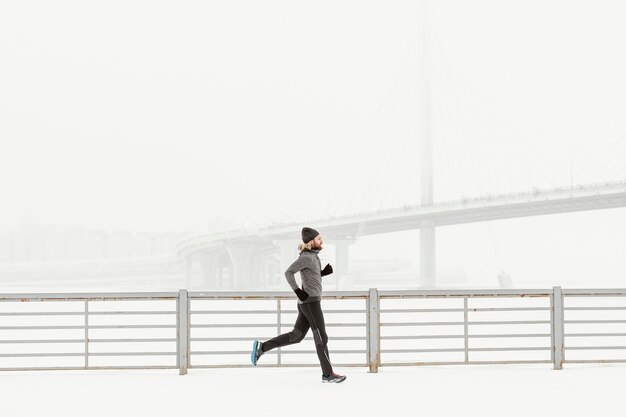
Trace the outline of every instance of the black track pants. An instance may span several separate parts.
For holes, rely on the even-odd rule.
[[[327,375],[332,373],[332,367],[330,362],[327,344],[328,338],[325,328],[325,324],[320,301],[298,304],[298,315],[293,330],[275,337],[267,341],[263,342],[263,352],[279,347],[293,344],[301,342],[311,327],[313,333],[317,354],[319,359],[323,374]]]

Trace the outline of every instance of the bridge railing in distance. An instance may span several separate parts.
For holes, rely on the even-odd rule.
[[[396,291],[382,290],[325,292],[322,301],[332,364],[337,367],[349,366],[368,367],[371,373],[385,366],[477,364],[552,363],[554,369],[561,369],[564,363],[583,363],[626,362],[626,289],[552,289],[443,290],[416,290]],[[180,292],[0,294],[0,370],[177,369],[184,375],[189,368],[250,367],[250,347],[254,339],[265,340],[292,330],[297,314],[297,301],[292,292]],[[261,357],[258,367],[319,366],[310,331],[303,342],[272,350]]]

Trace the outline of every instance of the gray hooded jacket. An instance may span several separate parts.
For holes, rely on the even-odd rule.
[[[321,299],[322,289],[321,262],[318,256],[319,249],[304,249],[299,256],[289,267],[285,272],[285,276],[291,288],[295,291],[298,287],[294,276],[296,272],[300,272],[302,284],[301,288],[309,294],[309,297],[304,301],[297,300],[299,304],[318,301]]]

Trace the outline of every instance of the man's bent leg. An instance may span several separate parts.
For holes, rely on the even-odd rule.
[[[266,352],[275,348],[298,343],[304,338],[309,328],[309,323],[306,317],[301,310],[300,304],[298,304],[298,310],[299,312],[294,327],[290,332],[282,334],[262,343],[262,351]]]

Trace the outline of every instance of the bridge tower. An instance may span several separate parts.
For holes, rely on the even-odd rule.
[[[430,31],[429,0],[418,0],[418,53],[419,71],[417,91],[418,99],[418,105],[417,109],[418,115],[418,139],[420,143],[420,179],[421,205],[433,205],[433,157],[431,123],[430,59]],[[432,221],[425,221],[420,226],[420,268],[419,283],[421,287],[436,287],[435,225]]]

